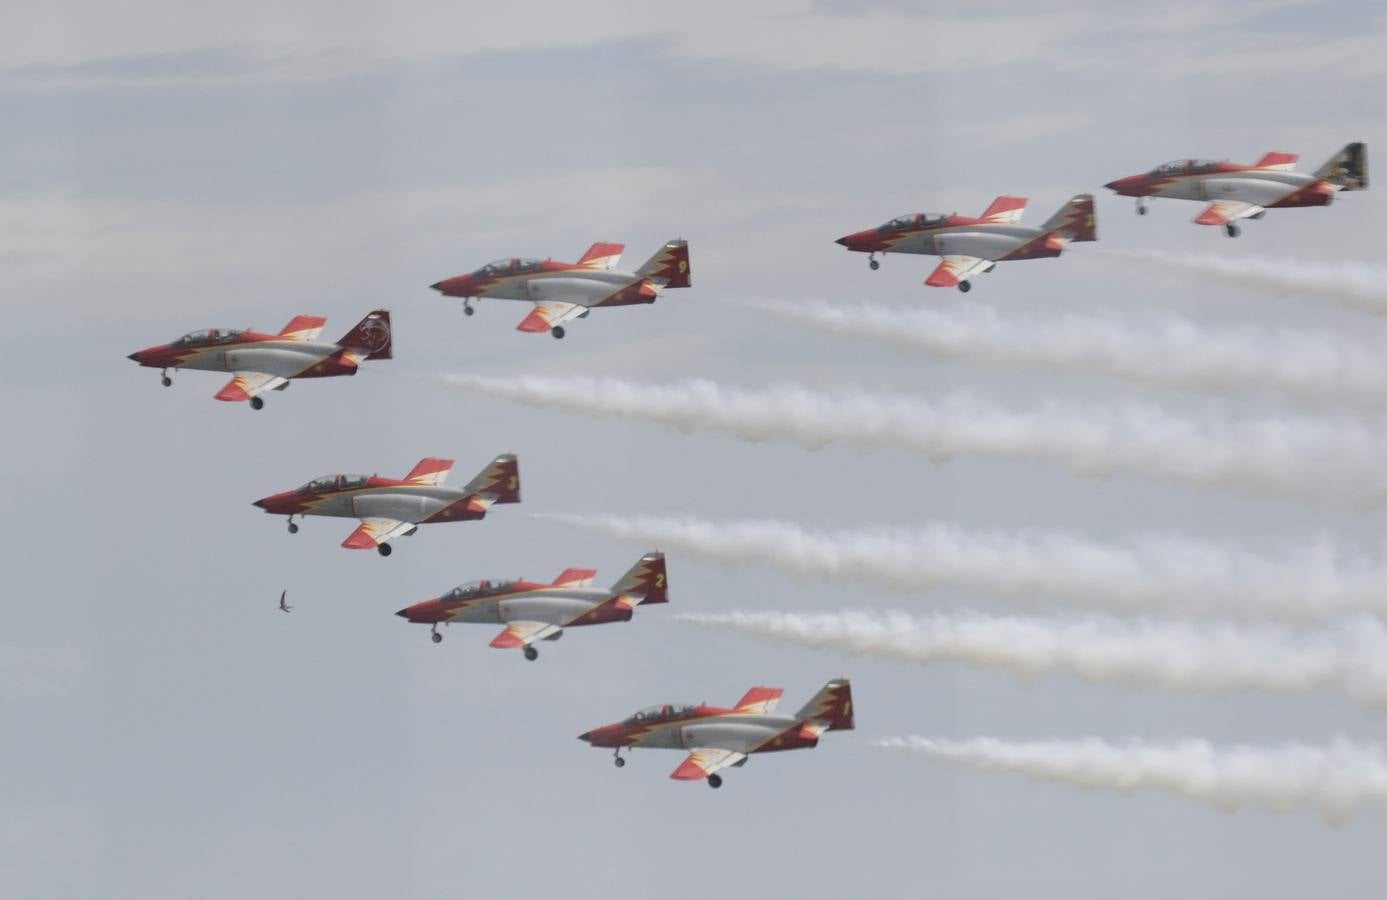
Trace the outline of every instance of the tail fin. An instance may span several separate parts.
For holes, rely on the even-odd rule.
[[[852,698],[849,679],[841,678],[829,681],[796,715],[796,719],[803,721],[828,723],[826,730],[852,730],[854,726]]]
[[[1316,171],[1315,175],[1344,191],[1367,190],[1369,183],[1366,156],[1366,145],[1361,142],[1355,142],[1347,145],[1337,154]]]
[[[691,273],[687,241],[679,238],[668,242],[649,260],[636,273],[665,288],[686,288],[691,286]]]
[[[599,242],[593,244],[578,261],[577,265],[585,268],[596,269],[613,269],[618,266],[625,244]]]
[[[553,583],[553,587],[566,587],[575,588],[588,587],[597,573],[596,570],[588,569],[570,568],[561,573]]]
[[[392,359],[392,334],[389,310],[382,309],[371,312],[343,337],[336,343],[342,347],[366,352],[365,359]]]
[[[1074,196],[1041,227],[1045,232],[1056,234],[1071,242],[1088,242],[1097,241],[1095,212],[1092,194],[1085,193]]]
[[[667,577],[664,554],[660,552],[651,552],[645,554],[611,589],[613,596],[624,595],[638,597],[638,604],[668,603],[667,588]]]
[[[1258,168],[1288,171],[1292,170],[1299,159],[1299,155],[1279,152],[1267,152],[1254,166]]]
[[[488,499],[487,505],[501,503],[519,503],[521,498],[517,456],[513,454],[504,454],[497,457],[465,487],[465,492],[485,495]]]
[[[1027,197],[1001,196],[996,198],[983,214],[981,218],[984,222],[996,224],[1014,224],[1020,221],[1027,204]]]

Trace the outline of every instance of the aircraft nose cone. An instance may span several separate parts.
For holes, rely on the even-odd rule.
[[[253,501],[252,505],[259,508],[263,509],[267,508],[266,507],[265,501],[263,499],[259,500]]]
[[[430,285],[430,288],[437,291],[443,291],[444,287],[443,288],[444,282],[440,281]]]
[[[589,742],[591,735],[591,731],[582,734],[577,737],[581,741]]]
[[[409,618],[409,611],[407,607],[406,609],[402,609],[396,612],[395,615],[405,618]]]
[[[128,354],[127,359],[138,362],[140,361],[140,353],[138,352]]]
[[[835,243],[846,247],[849,243],[849,237],[841,237],[836,239]]]
[[[1119,186],[1118,181],[1114,180],[1114,181],[1106,183],[1104,186],[1105,188],[1113,190],[1118,190]]]

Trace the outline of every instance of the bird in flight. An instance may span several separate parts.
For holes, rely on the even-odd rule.
[[[286,603],[287,590],[282,592],[278,607],[282,611],[288,613],[294,608]]]

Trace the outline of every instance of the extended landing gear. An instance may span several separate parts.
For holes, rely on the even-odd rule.
[[[537,649],[535,647],[526,645],[523,649],[523,654],[526,659],[530,661],[533,661],[537,660],[539,654]]]
[[[249,399],[250,407],[254,410],[259,410],[263,408],[264,404],[263,398],[256,396]]]
[[[966,280],[960,282],[957,286],[959,291],[965,293],[969,292],[971,289],[971,282]]]
[[[392,552],[392,547],[387,543],[382,543],[377,546],[377,552],[383,557],[388,557]]]
[[[707,782],[711,788],[717,789],[722,785],[723,781],[720,775],[715,773],[707,776]]]
[[[471,304],[473,302],[469,299],[465,299],[464,304],[463,311],[465,315],[470,317],[475,314],[475,310]]]
[[[1149,211],[1144,198],[1138,198],[1136,201],[1136,215],[1143,216],[1147,215]]]
[[[1239,236],[1240,232],[1239,226],[1235,223],[1229,223],[1225,225],[1225,231],[1228,237],[1235,238]]]
[[[296,534],[299,530],[299,525],[293,522],[293,518],[291,515],[287,525],[287,529],[290,534]]]
[[[444,636],[437,631],[437,626],[435,623],[431,630],[431,641],[436,644],[441,642]]]
[[[627,761],[620,756],[620,747],[614,748],[614,764],[617,768],[621,768],[625,766],[626,762]]]
[[[870,269],[874,271],[880,269],[880,261],[876,260],[874,253],[869,253],[868,263]]]
[[[167,373],[167,369],[163,369],[161,372],[161,384],[165,387],[170,387],[173,382],[171,378]]]
[[[552,336],[556,339],[563,339],[566,333],[565,329],[561,326],[554,326],[551,331]]]

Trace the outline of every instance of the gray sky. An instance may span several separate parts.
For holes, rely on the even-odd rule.
[[[967,296],[922,287],[934,259],[891,257],[877,273],[831,240],[909,210],[980,212],[998,193],[1026,194],[1036,223],[1074,193],[1181,156],[1254,160],[1267,150],[1298,152],[1311,170],[1351,139],[1386,147],[1387,18],[1375,3],[957,4],[763,2],[527,4],[73,3],[7,9],[0,39],[0,291],[14,335],[0,366],[6,401],[8,627],[0,637],[0,884],[19,897],[840,896],[872,886],[888,896],[1100,898],[1373,896],[1384,891],[1382,818],[1367,814],[1334,829],[1307,815],[1223,814],[1161,795],[1092,795],[870,750],[866,739],[910,732],[946,738],[1201,737],[1227,742],[1384,740],[1385,720],[1338,695],[1184,694],[860,659],[761,643],[672,621],[678,609],[1009,609],[994,599],[941,590],[905,598],[793,580],[771,568],[726,569],[670,555],[671,606],[641,609],[630,625],[573,630],[535,663],[487,648],[488,628],[453,628],[439,647],[390,613],[474,577],[545,577],[589,565],[609,584],[647,549],[528,517],[527,512],[684,513],[715,519],[778,517],[829,528],[941,521],[974,528],[1058,530],[1095,538],[1162,532],[1268,549],[1326,537],[1367,556],[1382,547],[1383,512],[1117,476],[1085,479],[1048,464],[960,459],[938,466],[905,452],[797,448],[528,410],[398,376],[414,372],[543,373],[864,387],[934,398],[960,391],[1023,410],[1044,402],[1154,405],[1204,422],[1306,412],[1260,392],[1217,397],[1140,388],[1093,375],[963,365],[793,327],[719,299],[816,299],[912,307],[978,304],[1020,316],[1079,311],[1285,328],[1369,345],[1384,337],[1382,320],[1306,297],[1276,297],[1091,252],[1104,246],[1281,259],[1384,262],[1382,192],[1343,195],[1332,208],[1271,212],[1235,241],[1189,223],[1199,207],[1167,200],[1138,220],[1128,200],[1098,195],[1099,243],[1054,260],[1000,265]],[[852,676],[859,731],[828,735],[816,751],[757,756],[719,791],[668,780],[680,755],[639,751],[622,771],[573,737],[654,702],[732,702],[753,684],[783,685],[790,710],[837,674]],[[338,548],[352,522],[314,518],[294,537],[248,502],[330,471],[402,473],[425,454],[456,458],[455,482],[507,449],[520,454],[525,500],[478,523],[424,528],[387,560]],[[168,391],[124,354],[204,326],[278,328],[296,313],[327,315],[332,338],[377,305],[394,312],[397,358],[352,378],[298,383],[257,412],[212,400],[219,376],[185,372]],[[675,235],[690,239],[696,288],[574,323],[565,342],[514,332],[522,306],[485,302],[470,320],[426,285],[504,255],[575,257],[594,240],[621,240],[637,262]],[[1380,417],[1326,402],[1324,416]],[[295,613],[273,610],[286,587]]]

